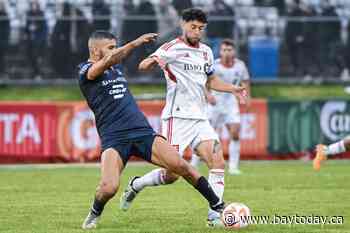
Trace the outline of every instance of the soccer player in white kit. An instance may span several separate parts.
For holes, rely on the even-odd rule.
[[[209,169],[209,176],[208,181],[219,198],[222,200],[224,191],[224,170],[225,164],[222,153],[218,136],[210,124],[207,115],[207,109],[206,90],[207,86],[212,89],[232,94],[244,102],[244,88],[236,86],[230,83],[225,83],[221,79],[214,75],[214,59],[211,49],[206,45],[200,42],[206,27],[207,21],[206,15],[202,10],[191,8],[183,11],[181,24],[182,32],[182,36],[164,44],[149,57],[142,61],[139,66],[140,70],[144,71],[148,71],[152,69],[157,65],[161,67],[166,77],[167,85],[167,89],[166,104],[162,113],[162,133],[172,145],[176,147],[182,156],[184,151],[189,145],[205,161]],[[127,210],[135,197],[142,189],[148,186],[153,186],[169,184],[175,182],[179,177],[165,169],[157,169],[148,173],[141,177],[135,177],[131,180],[122,197],[120,203],[122,209]],[[217,212],[209,210],[208,215],[208,226],[218,226],[223,225]]]
[[[214,91],[207,93],[207,98],[210,105],[209,108],[209,119],[213,127],[218,131],[222,129],[225,125],[230,135],[229,152],[229,160],[228,165],[230,174],[234,175],[238,175],[241,173],[239,169],[240,147],[239,134],[240,136],[240,113],[239,104],[236,98],[231,94]],[[214,73],[224,81],[236,85],[241,85],[246,88],[248,97],[247,100],[247,104],[249,107],[250,99],[250,78],[245,63],[236,57],[236,51],[234,42],[229,39],[225,39],[221,42],[220,49],[220,58],[214,61]],[[199,157],[193,154],[191,164],[196,167],[199,162]]]
[[[340,154],[340,153],[349,152],[350,150],[350,136],[347,136],[341,140],[336,142],[329,145],[318,144],[316,147],[316,155],[313,161],[313,167],[315,171],[319,171],[321,168],[322,163],[326,161],[329,157]]]

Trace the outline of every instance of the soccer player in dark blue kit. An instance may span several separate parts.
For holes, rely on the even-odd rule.
[[[158,35],[153,33],[145,34],[133,41],[121,47],[117,48],[117,40],[111,33],[103,31],[96,31],[89,38],[89,47],[90,57],[88,61],[84,62],[79,65],[79,86],[89,106],[94,113],[95,117],[96,125],[102,144],[101,167],[101,177],[90,212],[83,223],[82,228],[87,229],[95,228],[97,223],[106,203],[115,195],[118,189],[119,185],[120,176],[130,156],[135,155],[151,163],[171,171],[181,176],[201,193],[201,194],[208,202],[211,208],[216,211],[221,212],[224,207],[224,203],[219,200],[206,179],[202,176],[184,160],[179,156],[175,148],[170,145],[163,137],[156,134],[149,124],[145,116],[139,109],[133,97],[129,91],[127,83],[123,75],[120,64],[122,60],[135,48],[144,44],[154,41]]]

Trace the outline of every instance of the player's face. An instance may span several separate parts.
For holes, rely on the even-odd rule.
[[[196,20],[192,21],[186,22],[182,22],[182,26],[183,34],[186,40],[192,45],[197,45],[200,41],[202,37],[206,27],[206,24],[198,21]]]
[[[113,40],[109,39],[103,39],[102,41],[101,39],[100,46],[100,53],[101,55],[99,56],[103,57],[110,53],[113,49],[116,49],[117,45],[117,44],[116,40],[112,39]]]
[[[108,54],[114,49],[117,47],[117,43],[116,40],[104,39],[97,41],[94,47],[94,52],[98,59],[101,59]]]
[[[220,57],[223,59],[233,59],[236,55],[236,53],[234,47],[230,45],[222,44],[220,48]]]

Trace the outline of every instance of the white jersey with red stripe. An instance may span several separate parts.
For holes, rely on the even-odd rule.
[[[250,79],[248,71],[245,64],[241,59],[235,58],[232,65],[230,66],[226,66],[222,64],[220,59],[216,59],[214,63],[214,65],[215,75],[216,75],[225,82],[227,83],[231,83],[235,85],[240,85],[242,81],[246,81]],[[225,105],[234,103],[233,104],[238,106],[238,101],[236,97],[230,93],[226,93],[214,91],[212,91],[213,96],[214,95],[219,106],[221,106],[225,109]]]
[[[208,46],[202,43],[199,43],[198,47],[193,47],[185,43],[180,37],[163,45],[150,56],[155,57],[159,60],[159,62],[165,65],[163,70],[166,78],[167,86],[166,104],[162,113],[162,119],[165,120],[174,117],[186,119],[199,119],[204,120],[208,119],[207,112],[207,103],[205,93],[207,79],[213,72],[213,65],[214,61],[212,51]]]

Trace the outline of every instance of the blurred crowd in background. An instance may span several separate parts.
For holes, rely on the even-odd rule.
[[[94,30],[109,30],[117,35],[121,45],[147,32],[159,32],[160,36],[157,43],[138,48],[125,62],[124,66],[126,74],[133,79],[141,75],[135,69],[140,60],[147,56],[161,44],[179,35],[179,16],[183,9],[195,6],[200,7],[209,13],[209,21],[204,42],[211,46],[217,58],[220,39],[229,37],[235,40],[239,56],[254,68],[254,62],[260,62],[255,56],[272,56],[270,66],[276,66],[275,71],[266,76],[308,78],[319,77],[326,78],[349,79],[350,59],[350,0],[151,0],[30,0],[0,0],[0,78],[16,79],[25,78],[43,79],[58,78],[75,79],[75,68],[78,63],[88,58],[87,41],[89,34]],[[260,46],[267,46],[264,50],[259,50]]]

